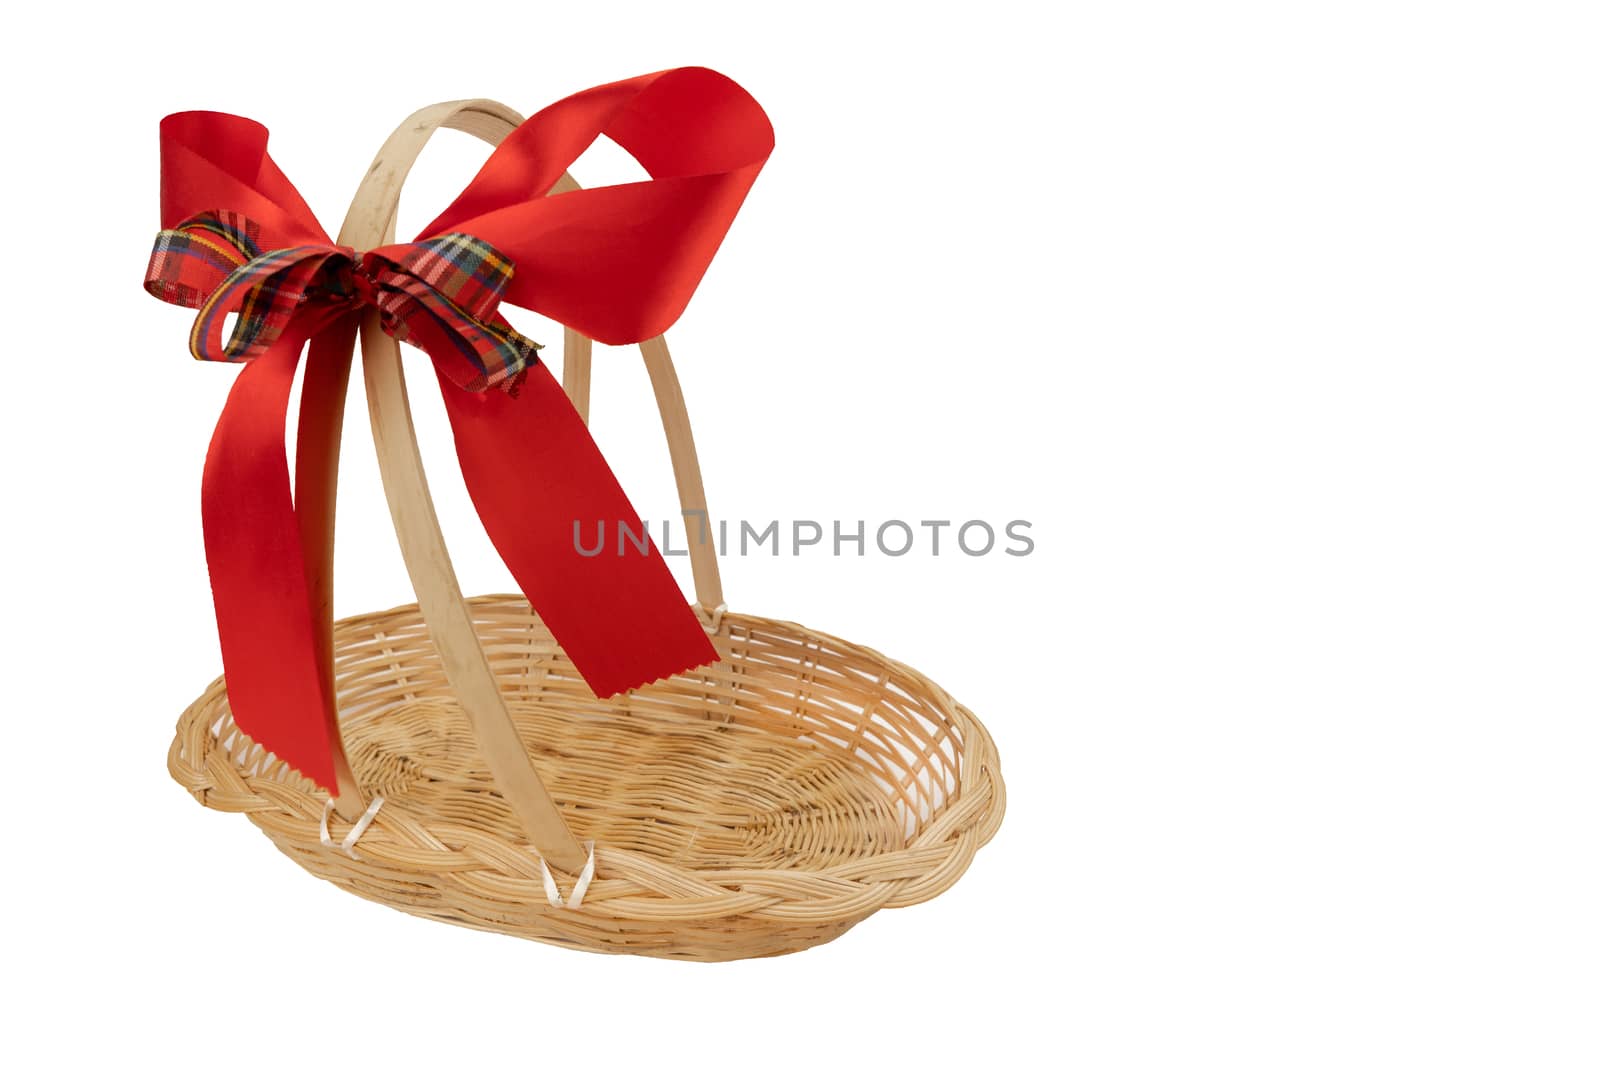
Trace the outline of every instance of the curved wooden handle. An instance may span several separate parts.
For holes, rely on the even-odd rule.
[[[377,311],[368,310],[360,326],[364,376],[371,424],[382,480],[404,560],[445,673],[468,718],[493,778],[542,858],[568,873],[580,871],[587,859],[586,849],[571,833],[522,744],[476,634],[449,556],[428,487],[409,407],[398,342],[382,331]],[[406,175],[433,131],[446,125],[478,134],[515,126],[521,118],[489,100],[438,104],[413,114],[385,143],[355,196],[339,236],[339,242],[363,250],[392,242],[399,195]]]
[[[493,778],[543,859],[566,872],[576,873],[587,861],[587,851],[568,828],[520,740],[476,635],[434,510],[411,417],[398,343],[382,331],[375,311],[364,316],[360,331],[369,412],[384,488],[405,563],[447,678],[466,712]],[[362,250],[394,241],[395,216],[404,179],[433,132],[442,126],[461,130],[497,146],[522,120],[516,112],[490,100],[471,100],[434,105],[414,113],[386,140],[356,194],[337,239]],[[723,604],[719,571],[696,451],[683,398],[663,336],[640,344],[663,420],[683,511],[698,518],[689,549],[699,609],[709,619]],[[592,342],[569,328],[564,337],[563,383],[580,414],[587,420]],[[579,186],[565,174],[551,192],[567,192]]]

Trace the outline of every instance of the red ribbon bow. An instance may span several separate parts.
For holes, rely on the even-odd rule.
[[[192,262],[164,273],[152,259],[158,296],[201,308],[192,340],[197,355],[247,361],[230,393],[208,451],[202,496],[206,549],[231,708],[240,729],[307,776],[335,793],[328,540],[337,436],[359,305],[378,306],[390,332],[425,349],[434,358],[465,482],[484,526],[516,581],[594,692],[604,697],[716,659],[715,651],[652,543],[647,553],[583,556],[573,547],[573,524],[608,521],[643,527],[582,421],[529,342],[512,331],[493,310],[500,299],[537,311],[606,344],[626,344],[661,334],[681,314],[773,146],[772,129],[760,105],[733,81],[704,68],[681,68],[598,87],[561,100],[525,121],[497,148],[466,190],[411,243],[355,257],[332,242],[266,151],[267,130],[250,120],[213,112],[171,114],[162,123],[162,228],[214,249],[165,249]],[[568,167],[602,133],[642,163],[652,180],[546,196]],[[290,390],[307,339],[295,488],[291,496],[283,436]],[[221,344],[221,321],[229,310],[240,314],[231,339]],[[228,225],[249,241],[242,247],[222,238]]]

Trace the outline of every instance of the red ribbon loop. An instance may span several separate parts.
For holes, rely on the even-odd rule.
[[[524,592],[595,693],[603,697],[711,661],[716,654],[657,551],[584,557],[573,543],[574,524],[641,523],[574,409],[527,342],[495,311],[501,299],[538,311],[605,343],[624,344],[660,334],[680,315],[772,147],[772,130],[758,104],[731,80],[703,68],[682,68],[599,87],[562,100],[524,122],[499,146],[461,196],[411,244],[385,247],[359,257],[333,244],[267,152],[266,128],[242,118],[203,111],[174,114],[162,122],[162,227],[146,285],[161,298],[198,309],[191,347],[200,357],[245,362],[213,435],[202,492],[207,554],[232,713],[242,730],[315,781],[336,793],[326,570],[315,528],[331,521],[331,474],[299,460],[298,499],[291,498],[283,435],[290,389],[306,339],[313,341],[302,401],[301,442],[326,440],[346,378],[330,361],[349,360],[350,310],[364,303],[379,308],[387,331],[428,351],[440,377],[464,478],[486,530]],[[613,138],[644,165],[652,180],[545,196],[569,164],[601,134]],[[225,343],[221,323],[233,311],[240,320]]]

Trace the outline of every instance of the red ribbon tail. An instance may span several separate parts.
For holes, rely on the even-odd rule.
[[[304,329],[291,329],[240,370],[211,440],[204,471],[202,499],[205,544],[231,712],[239,728],[299,772],[333,792],[337,789],[332,753],[337,742],[331,695],[322,674],[321,629],[311,608],[301,531],[292,500],[285,447],[285,428],[289,396],[305,338]]]
[[[574,407],[543,363],[528,368],[514,397],[499,388],[470,393],[439,377],[465,482],[484,527],[521,589],[594,693],[603,698],[717,660],[716,651]]]

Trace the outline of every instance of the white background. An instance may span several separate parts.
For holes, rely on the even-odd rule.
[[[562,14],[542,5],[228,5],[57,12],[8,30],[5,281],[8,380],[0,390],[6,488],[5,970],[8,1062],[85,1062],[145,1054],[209,1062],[894,1063],[1593,1064],[1600,1055],[1600,865],[1597,861],[1597,286],[1600,282],[1599,42],[1581,4],[1120,4],[1055,6],[991,2],[974,6],[591,4]],[[1011,795],[1005,826],[954,890],[796,957],[712,966],[593,956],[432,924],[353,898],[305,875],[241,818],[202,810],[163,769],[174,719],[219,669],[201,546],[197,491],[205,443],[233,371],[188,360],[186,316],[138,286],[157,217],[156,122],[171,109],[231,109],[271,126],[274,156],[332,227],[381,138],[415,106],[485,94],[525,111],[600,82],[685,63],[710,65],[741,81],[771,112],[779,146],[673,339],[716,514],[754,519],[1029,519],[1033,556],[727,559],[732,607],[796,620],[873,645],[926,671],[979,713],[997,738]],[[381,498],[359,393],[352,401],[340,517],[338,609],[345,615],[411,599]],[[672,512],[669,471],[636,353],[599,353],[594,430],[644,515]],[[511,590],[457,483],[437,399],[416,388],[421,430],[463,584],[472,592]],[[432,217],[484,157],[465,137],[443,134],[420,166],[401,229]],[[590,183],[628,176],[604,153],[576,169]]]

